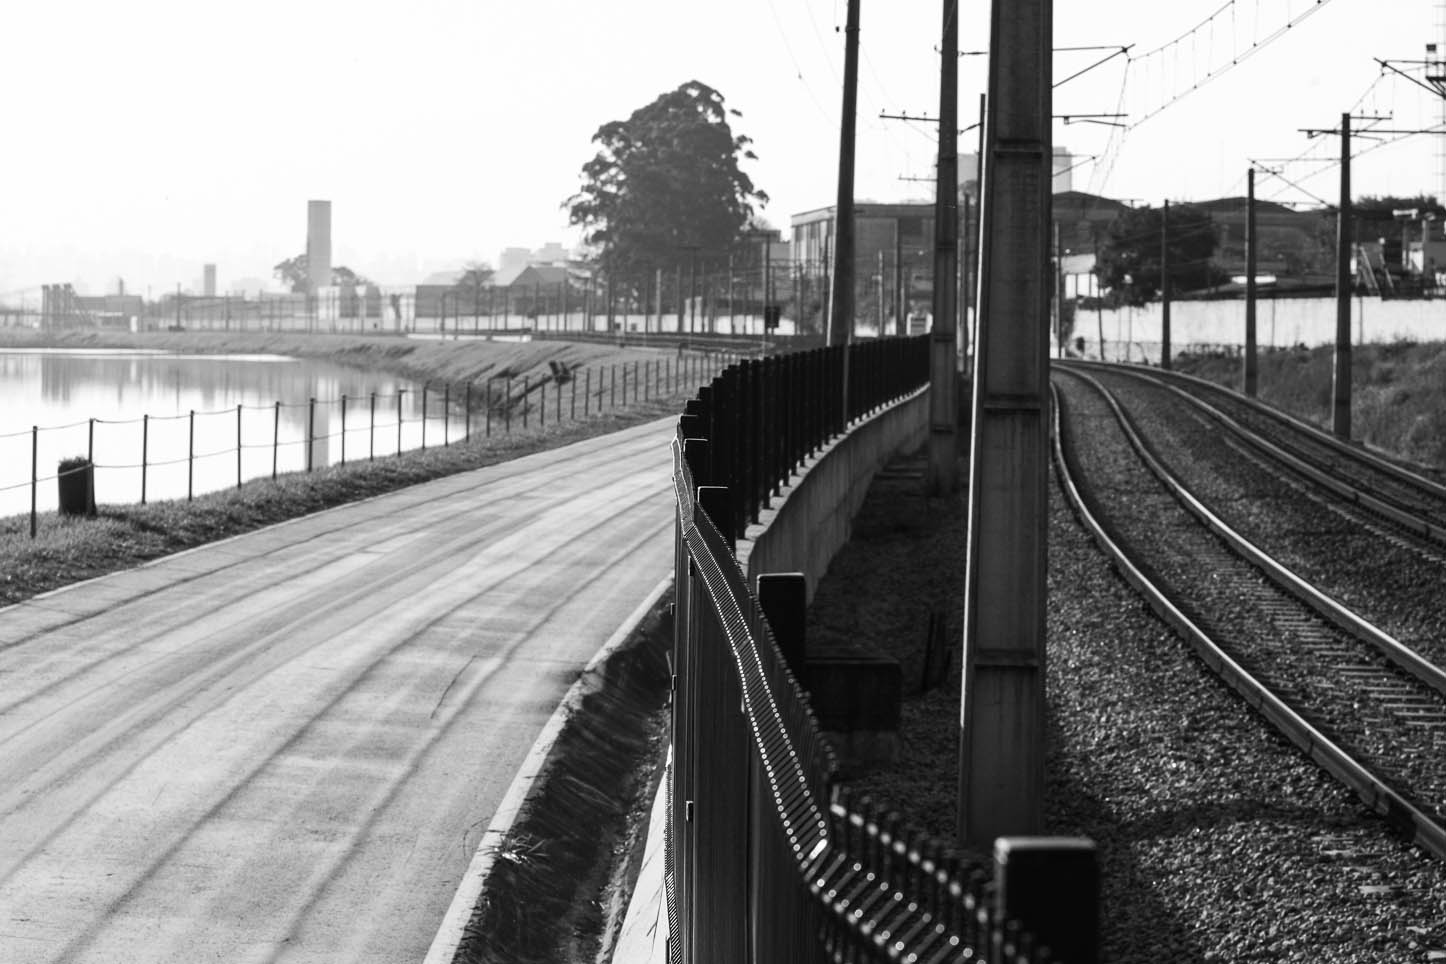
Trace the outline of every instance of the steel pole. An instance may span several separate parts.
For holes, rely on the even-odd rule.
[[[1256,281],[1259,241],[1257,232],[1255,198],[1255,170],[1252,166],[1247,173],[1246,265],[1245,301],[1245,351],[1243,375],[1243,392],[1249,397],[1256,397],[1258,385],[1257,334],[1257,285]]]
[[[926,491],[933,496],[949,495],[958,489],[958,438],[957,266],[958,236],[957,120],[958,0],[944,0],[940,51],[941,61],[936,196],[934,220],[933,315],[930,343],[930,428]]]
[[[1350,268],[1351,258],[1352,216],[1350,156],[1351,118],[1348,111],[1341,118],[1340,194],[1337,233],[1336,297],[1337,301],[1337,323],[1333,370],[1332,402],[1334,434],[1349,441],[1351,434],[1351,275]]]

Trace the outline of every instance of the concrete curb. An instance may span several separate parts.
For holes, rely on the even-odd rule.
[[[591,685],[590,676],[617,651],[670,588],[673,580],[671,574],[658,583],[589,661],[565,695],[537,738],[492,817],[441,923],[424,960],[424,964],[452,964],[492,868],[496,852],[512,828],[566,721],[580,703]]]

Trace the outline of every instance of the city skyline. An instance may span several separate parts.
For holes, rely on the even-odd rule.
[[[204,263],[216,263],[221,291],[244,277],[274,283],[271,266],[305,249],[305,201],[322,197],[334,202],[333,259],[383,283],[403,284],[477,260],[494,264],[507,247],[578,243],[562,208],[592,152],[591,133],[689,79],[720,89],[760,158],[745,168],[773,200],[760,214],[784,230],[792,214],[832,203],[835,189],[844,0],[744,0],[727,12],[641,0],[596,9],[559,0],[517,6],[441,0],[406,5],[390,2],[216,5],[202,9],[172,0],[141,0],[122,9],[90,0],[6,7],[0,26],[11,37],[65,38],[63,58],[47,43],[21,44],[0,66],[7,89],[34,92],[4,109],[14,148],[0,163],[0,295],[62,281],[96,293],[124,277],[128,291],[161,293],[199,280]],[[1391,128],[1426,127],[1440,122],[1432,95],[1380,69],[1374,58],[1420,59],[1437,26],[1437,0],[1408,0],[1386,17],[1364,0],[1185,0],[1166,9],[1140,0],[1056,5],[1055,47],[1133,47],[1055,90],[1055,143],[1090,161],[1074,172],[1076,188],[1144,203],[1241,195],[1249,159],[1304,158],[1261,180],[1261,197],[1312,203],[1334,198],[1334,138],[1307,140],[1300,127],[1333,128],[1344,110],[1392,116]],[[877,201],[929,200],[932,169],[933,133],[925,123],[881,119],[881,112],[931,116],[937,109],[938,6],[884,9],[862,5],[857,195]],[[1439,193],[1435,136],[1372,145],[1354,164],[1355,193]],[[960,68],[961,117],[971,124],[988,58],[966,54]],[[959,0],[963,51],[987,47],[987,3]],[[1109,50],[1059,50],[1054,63],[1057,83],[1108,54]],[[1081,117],[1124,108],[1128,130]],[[1178,89],[1189,94],[1150,117]]]

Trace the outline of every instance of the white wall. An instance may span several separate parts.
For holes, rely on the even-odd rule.
[[[1353,299],[1353,342],[1446,341],[1446,299],[1383,300],[1369,297]],[[1158,362],[1161,332],[1159,303],[1152,303],[1142,308],[1096,311],[1083,309],[1076,314],[1073,336],[1085,338],[1087,357],[1099,357],[1099,335],[1102,322],[1106,358]],[[1257,302],[1257,341],[1260,346],[1326,345],[1335,343],[1336,305],[1335,298],[1296,298],[1292,299],[1262,299]],[[1171,313],[1171,343],[1176,352],[1190,345],[1244,345],[1244,300],[1173,302]]]

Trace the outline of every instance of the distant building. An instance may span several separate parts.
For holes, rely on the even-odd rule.
[[[1052,193],[1056,194],[1073,191],[1073,173],[1083,158],[1070,153],[1067,147],[1057,145],[1053,147],[1052,170]],[[979,156],[976,152],[958,154],[958,176],[962,191],[972,198],[978,198]]]
[[[865,322],[883,315],[886,323],[900,323],[903,317],[916,311],[927,311],[932,294],[934,211],[933,203],[890,204],[859,200],[855,205],[855,295],[856,317]],[[795,214],[791,219],[794,302],[804,330],[820,330],[827,312],[836,229],[836,208],[831,206]]]
[[[310,200],[308,204],[307,259],[309,287],[313,294],[320,288],[331,286],[332,281],[331,202],[327,200]]]
[[[216,265],[212,263],[203,265],[202,293],[206,297],[213,297],[217,294],[216,277]]]
[[[518,247],[509,247],[504,249],[499,256],[495,279],[498,284],[506,286],[512,284],[527,267],[537,265],[565,265],[569,260],[569,253],[559,242],[547,242],[539,249],[529,249]]]

